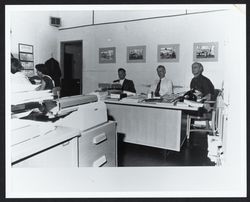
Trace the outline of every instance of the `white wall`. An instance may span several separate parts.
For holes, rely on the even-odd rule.
[[[228,18],[229,17],[228,11],[205,13],[149,20],[132,22],[101,25],[59,31],[59,41],[76,40],[83,40],[83,92],[86,93],[96,90],[99,82],[110,82],[117,78],[117,69],[123,66],[127,71],[127,78],[134,80],[137,92],[144,92],[148,89],[144,88],[144,84],[150,84],[157,76],[155,69],[160,64],[166,65],[167,71],[167,77],[173,80],[174,85],[182,85],[188,87],[192,77],[191,70],[191,65],[193,61],[193,43],[198,42],[219,42],[219,57],[218,62],[203,62],[204,68],[204,75],[208,76],[212,81],[216,88],[220,88],[224,79],[224,68],[229,68],[225,65],[229,55],[225,55],[225,51],[230,45],[229,30],[236,25],[229,23]],[[179,62],[171,63],[157,63],[157,44],[180,44],[180,58]],[[126,46],[146,45],[146,63],[126,63]],[[98,50],[102,47],[116,47],[116,64],[99,64],[98,55]]]
[[[10,12],[10,26],[11,30],[10,39],[10,49],[14,56],[18,58],[18,43],[33,45],[34,51],[34,60],[35,64],[39,63],[43,63],[53,55],[55,59],[57,55],[57,46],[58,28],[50,26],[50,16],[55,16],[55,13],[51,11],[26,11],[28,10],[21,11],[15,10]]]
[[[164,16],[169,16],[174,15],[185,14],[186,10],[182,8],[181,9],[165,10],[167,9],[148,10],[136,10],[136,6],[134,9],[135,10],[111,10],[113,11],[107,10],[99,10],[95,11],[94,15],[95,17],[95,23],[118,22],[116,21],[120,21],[131,20],[146,18]]]
[[[65,28],[79,26],[88,25],[92,23],[92,11],[88,11],[86,10],[84,11],[80,11],[76,10],[74,11],[61,11],[59,12],[59,16],[61,19],[61,23],[62,27],[60,28]]]

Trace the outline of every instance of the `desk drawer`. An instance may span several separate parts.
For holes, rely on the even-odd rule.
[[[79,139],[79,166],[82,167],[90,167],[95,166],[93,167],[110,166],[116,166],[116,154],[117,150],[116,135],[116,123],[114,122],[110,122],[108,123],[95,128],[88,131],[82,132],[81,136]]]
[[[41,168],[60,167],[66,167],[75,168],[78,166],[77,157],[78,137],[75,137],[75,138],[44,151],[28,158],[17,163],[12,166],[15,167],[19,167],[17,168],[24,167],[34,168],[37,167]]]

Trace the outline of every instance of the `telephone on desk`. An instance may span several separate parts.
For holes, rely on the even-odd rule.
[[[195,95],[195,91],[196,90],[192,89],[188,91],[184,94],[184,95],[180,97],[179,101],[182,102],[184,101],[184,99],[193,101],[197,101],[197,96]]]

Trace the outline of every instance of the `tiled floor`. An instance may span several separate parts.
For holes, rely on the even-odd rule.
[[[139,167],[144,166],[212,166],[216,165],[207,158],[207,137],[205,133],[193,133],[191,136],[189,141],[185,141],[182,147],[180,152],[166,150],[150,147],[133,144],[125,143],[120,140],[118,142],[118,166],[132,167],[133,166]]]

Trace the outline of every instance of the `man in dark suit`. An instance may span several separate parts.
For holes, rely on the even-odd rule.
[[[133,81],[125,78],[126,76],[126,70],[122,68],[119,68],[118,71],[118,75],[119,79],[117,80],[112,81],[115,83],[120,83],[122,85],[122,89],[123,91],[127,91],[131,92],[136,93],[135,87]]]

